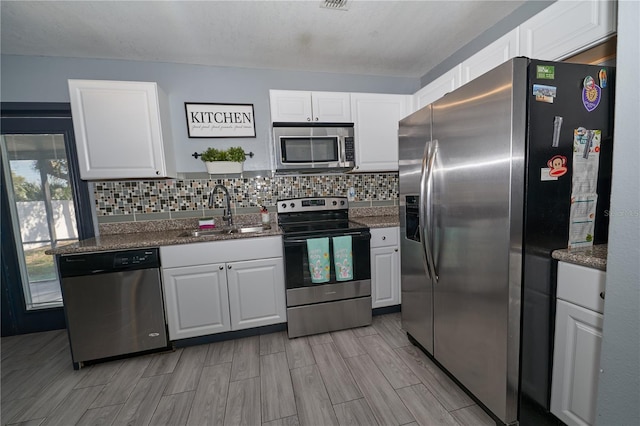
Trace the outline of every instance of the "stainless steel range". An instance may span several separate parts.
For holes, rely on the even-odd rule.
[[[278,222],[283,232],[287,308],[288,334],[290,338],[367,325],[371,323],[372,314],[370,256],[370,233],[368,227],[348,220],[348,198],[340,197],[299,198],[278,201]]]

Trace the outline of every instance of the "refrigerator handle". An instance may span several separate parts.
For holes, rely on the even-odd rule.
[[[429,265],[431,278],[435,285],[438,281],[438,277],[436,269],[432,250],[433,246],[433,202],[432,197],[433,175],[438,146],[438,140],[434,139],[431,143],[430,153],[427,166],[427,176],[425,180],[424,204],[428,213],[428,217],[425,218],[425,227],[423,228],[424,236],[424,244],[427,260],[427,264]]]
[[[419,202],[419,229],[420,243],[422,250],[422,254],[423,266],[426,273],[432,280],[431,269],[428,263],[428,259],[427,250],[425,242],[425,225],[426,225],[424,204],[425,198],[425,182],[427,175],[427,166],[430,156],[430,142],[425,143],[421,166]]]

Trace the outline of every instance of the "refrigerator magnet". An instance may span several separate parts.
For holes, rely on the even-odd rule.
[[[556,96],[557,88],[554,86],[550,86],[538,84],[534,84],[533,87],[532,93],[536,101],[541,102],[549,103],[553,103]]]
[[[555,147],[553,148],[559,147],[560,134],[563,121],[563,117],[561,116],[555,116],[554,119],[553,130],[552,143],[552,147]]]
[[[586,76],[583,83],[582,97],[582,101],[584,106],[589,113],[596,109],[600,102],[601,96],[601,88],[596,84],[592,76]]]
[[[549,168],[541,168],[540,171],[540,181],[557,181],[558,177],[551,176],[550,171],[552,170]]]
[[[548,160],[547,165],[549,168],[549,176],[554,177],[561,177],[567,173],[567,157],[560,155],[555,155]]]
[[[599,75],[600,87],[602,88],[606,88],[607,86],[607,72],[605,68],[603,68],[599,71]]]
[[[555,66],[551,65],[537,65],[536,68],[536,79],[548,79],[553,80],[555,77]]]

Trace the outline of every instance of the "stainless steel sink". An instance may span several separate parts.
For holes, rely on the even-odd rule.
[[[180,234],[179,233],[179,237],[203,237],[207,236],[243,233],[260,233],[267,230],[261,226],[247,226],[245,227],[235,227],[227,228],[229,227],[210,229],[204,229],[192,230],[186,231]]]
[[[202,229],[186,231],[180,234],[179,233],[179,237],[196,237],[209,236],[216,235],[227,234],[231,233],[231,229],[215,228],[217,229]]]
[[[264,231],[265,229],[261,226],[249,226],[245,227],[241,227],[233,228],[231,233],[259,233]]]

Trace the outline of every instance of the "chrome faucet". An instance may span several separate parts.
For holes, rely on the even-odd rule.
[[[208,204],[209,208],[214,208],[214,195],[218,189],[222,189],[226,197],[226,209],[223,210],[223,214],[222,219],[227,222],[227,226],[232,226],[233,222],[232,213],[230,203],[230,196],[227,188],[224,185],[218,184],[214,186],[214,187],[209,196]]]

